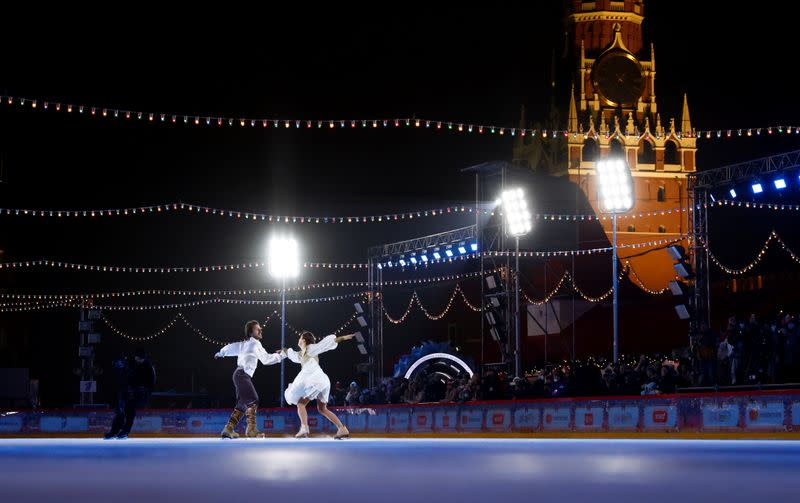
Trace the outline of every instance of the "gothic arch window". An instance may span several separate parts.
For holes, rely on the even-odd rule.
[[[610,155],[612,156],[625,158],[625,154],[622,142],[618,139],[614,138],[616,139],[611,140],[610,145],[609,143],[610,149]]]
[[[587,138],[584,142],[582,150],[582,161],[593,162],[597,160],[598,156],[598,146],[596,141],[591,138]]]
[[[637,160],[638,164],[655,164],[656,156],[654,146],[651,140],[643,138],[640,143],[638,148],[637,155]]]
[[[679,153],[678,146],[676,142],[672,140],[668,140],[665,145],[664,164],[680,164],[680,158]]]
[[[630,232],[635,232],[635,225],[628,225],[627,231]]]
[[[666,226],[664,225],[659,225],[658,230],[659,233],[666,233]]]
[[[657,190],[657,201],[662,202],[666,201],[666,189],[664,185],[660,185]]]

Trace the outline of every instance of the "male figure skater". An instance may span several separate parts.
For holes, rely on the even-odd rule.
[[[215,359],[233,355],[237,357],[237,367],[233,374],[233,382],[235,387],[237,402],[227,424],[220,434],[222,438],[236,438],[240,437],[234,430],[240,419],[245,413],[247,422],[246,437],[258,437],[264,435],[256,428],[256,415],[259,398],[252,382],[252,377],[256,369],[258,361],[265,365],[272,365],[280,362],[282,358],[279,351],[274,354],[267,353],[261,344],[262,336],[262,328],[257,321],[253,320],[247,322],[245,326],[245,340],[224,346],[219,352],[215,354]]]

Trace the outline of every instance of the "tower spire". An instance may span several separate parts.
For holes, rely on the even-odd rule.
[[[692,129],[689,109],[688,104],[687,94],[684,92],[683,108],[682,112],[681,125],[681,133],[684,135],[689,135],[692,133]]]
[[[578,131],[578,120],[576,107],[574,83],[573,82],[570,94],[569,114],[568,119],[568,131],[573,132]]]

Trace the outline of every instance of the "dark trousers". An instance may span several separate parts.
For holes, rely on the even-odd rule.
[[[130,434],[136,414],[136,409],[142,407],[146,404],[149,394],[147,390],[138,388],[129,388],[126,392],[122,392],[118,396],[117,404],[115,408],[115,416],[109,433],[113,435],[124,434]]]
[[[235,408],[244,413],[249,406],[258,405],[259,399],[258,395],[253,384],[250,376],[241,368],[237,368],[233,374],[233,381],[235,388],[237,402]]]

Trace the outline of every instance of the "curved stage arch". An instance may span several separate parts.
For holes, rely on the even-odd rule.
[[[459,365],[471,377],[473,376],[473,372],[467,363],[458,357],[448,353],[443,353],[432,353],[424,356],[415,361],[408,369],[404,375],[405,379],[410,379],[416,369],[426,362],[432,360],[442,359],[451,361]]]

